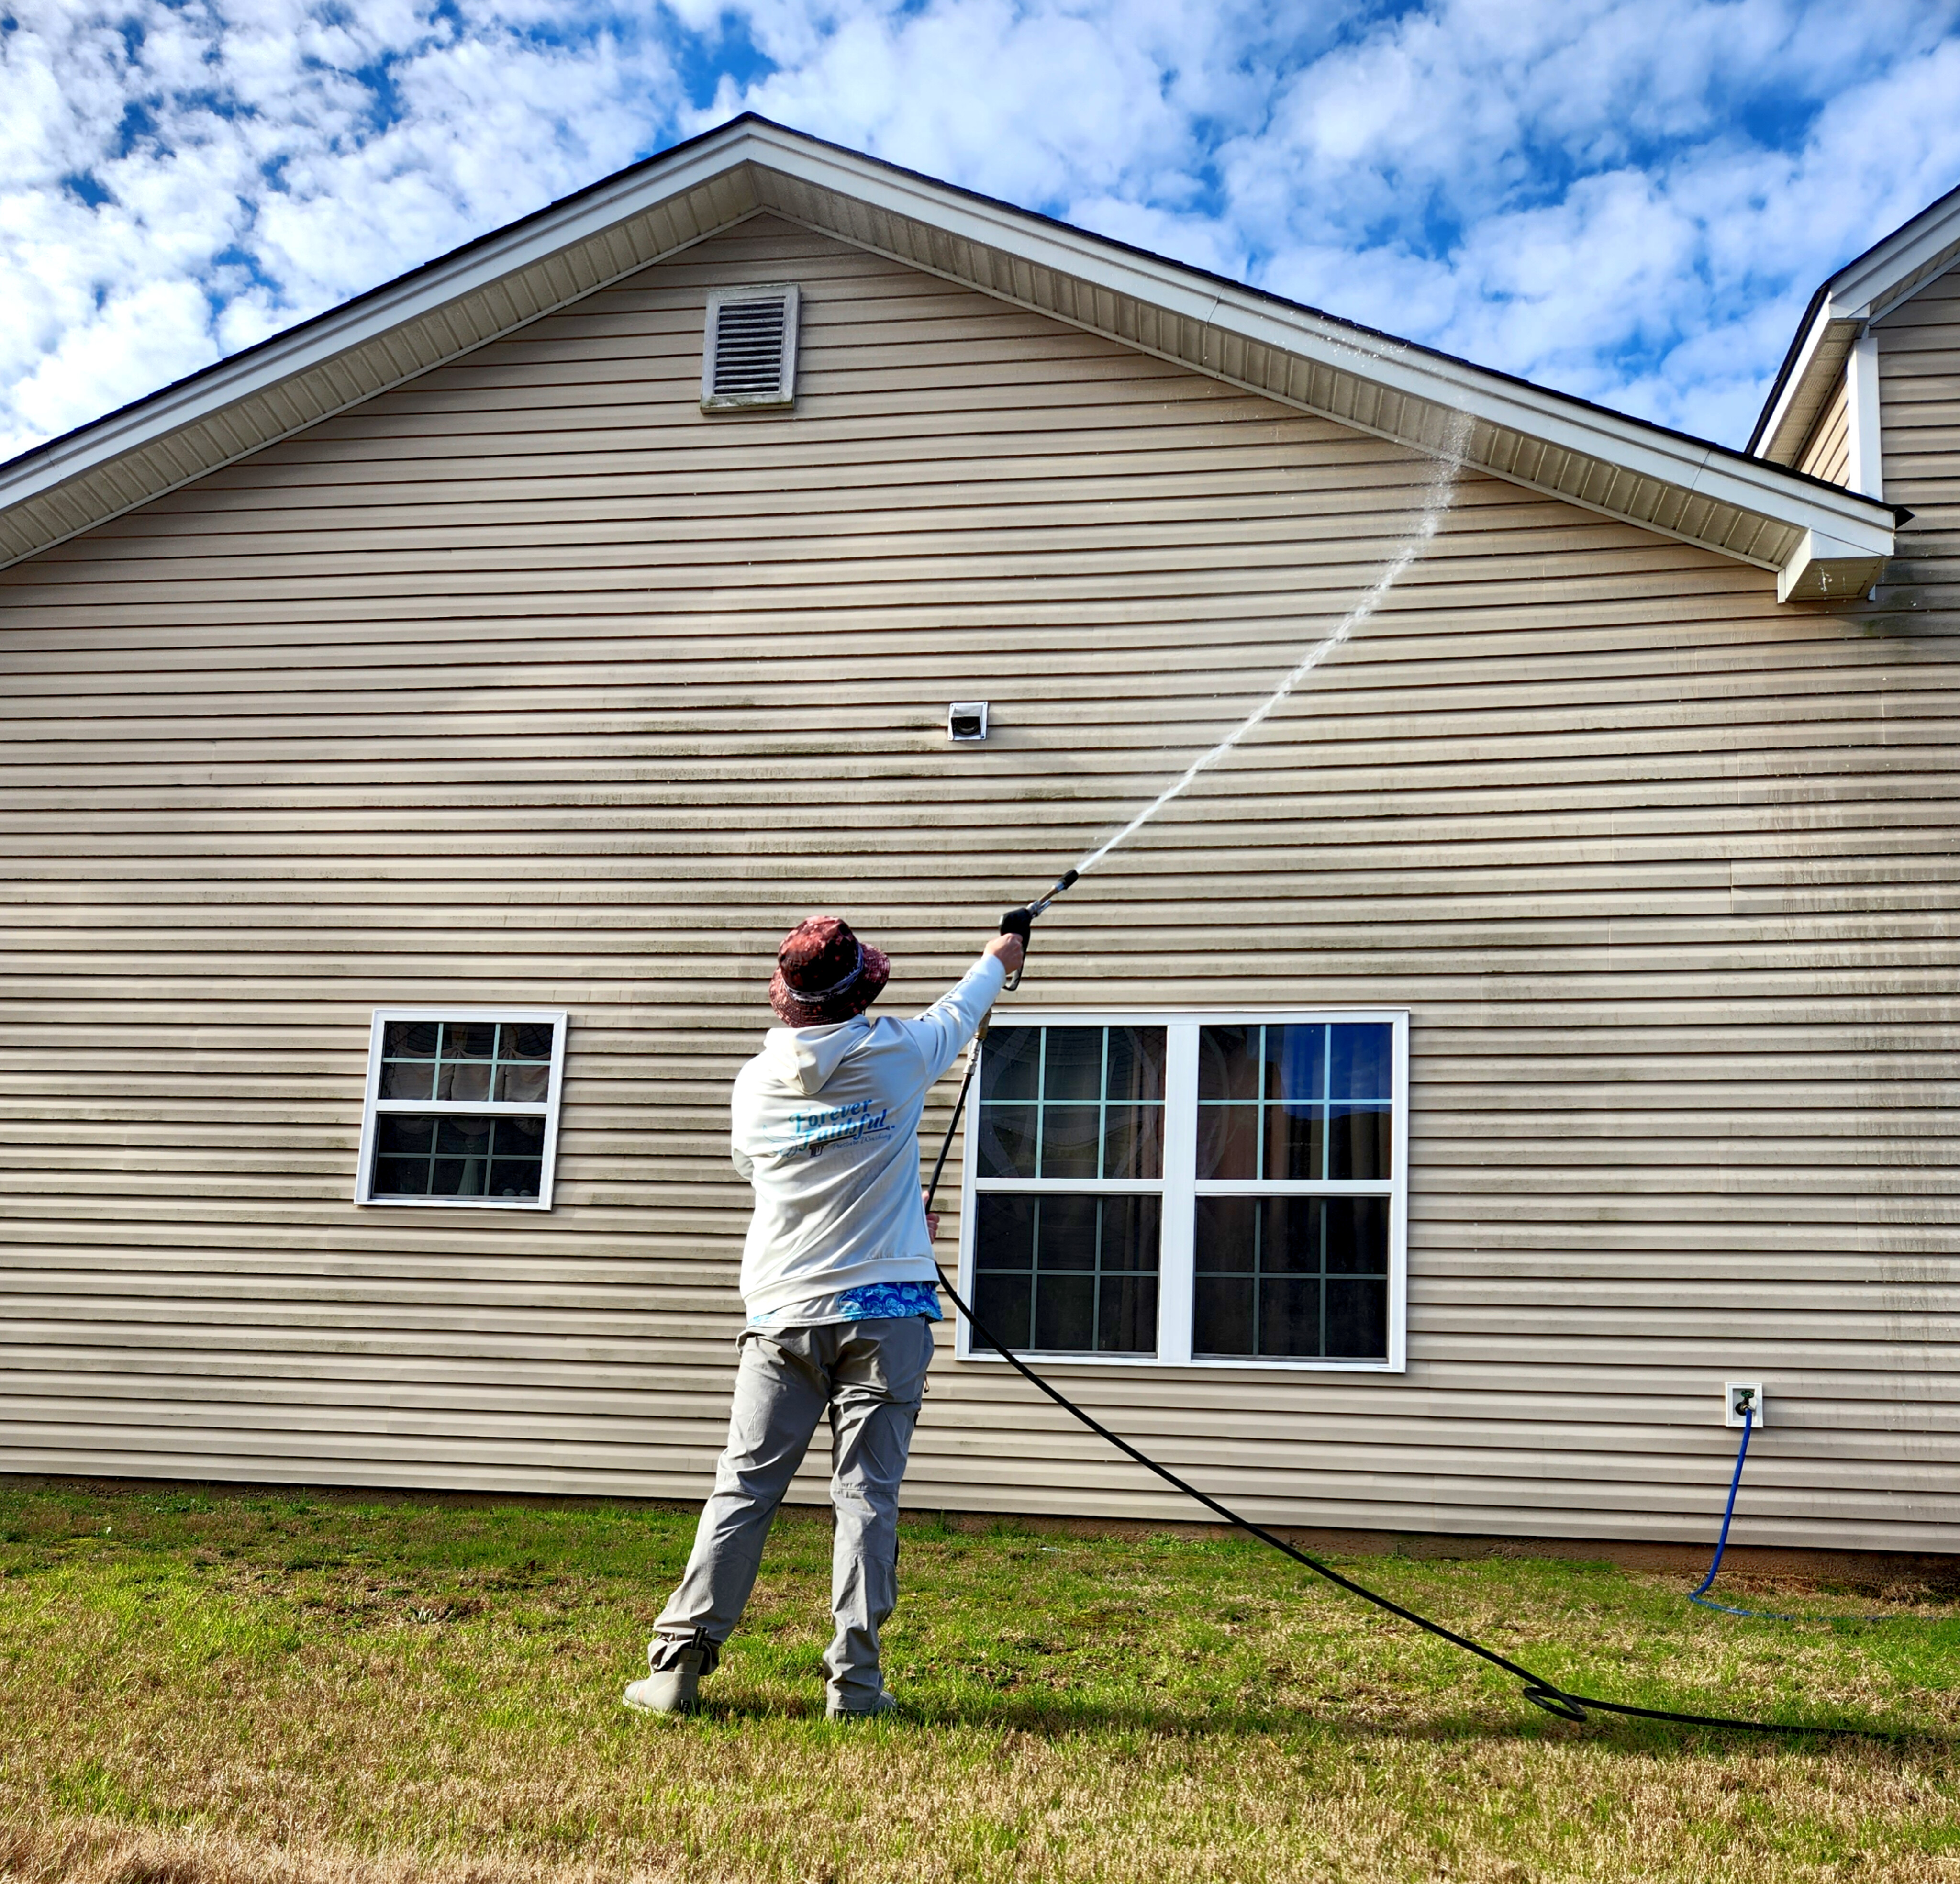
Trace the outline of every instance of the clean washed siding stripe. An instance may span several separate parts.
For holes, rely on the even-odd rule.
[[[1391,555],[1429,473],[1412,453],[764,218],[0,574],[5,983],[0,985],[0,1466],[19,1470],[700,1497],[725,1424],[746,1196],[726,1157],[728,1084],[769,1020],[759,993],[781,931],[811,910],[841,908],[894,953],[893,1008],[921,1006],[953,979],[1005,906],[1045,885],[1248,711]],[[1752,1542],[1960,1548],[1960,1192],[1950,1158],[1956,957],[1955,307],[1936,284],[1884,328],[1888,495],[1916,508],[1897,631],[1819,607],[1779,608],[1762,574],[1484,476],[1468,477],[1433,549],[1315,683],[1048,919],[1014,1008],[1375,1004],[1413,1010],[1409,1368],[1404,1376],[1055,1367],[1118,1427],[1270,1520],[1395,1529],[1706,1540],[1718,1519],[1735,1437],[1718,1423],[1723,1378],[1765,1380],[1771,1425],[1753,1452],[1737,1536]],[[522,1217],[352,1205],[369,1013],[418,1003],[571,1011],[557,1208]],[[907,1491],[916,1506],[1178,1519],[1188,1510],[991,1368],[940,1360]],[[787,281],[804,291],[794,416],[699,413],[701,320],[710,289]],[[948,701],[993,702],[985,746],[947,744]]]

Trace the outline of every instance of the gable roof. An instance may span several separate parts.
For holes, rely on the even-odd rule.
[[[1847,358],[1866,328],[1960,259],[1960,188],[1956,186],[1822,283],[1811,299],[1749,440],[1748,450],[1774,463],[1789,465],[1801,453],[1824,407],[1843,378]]]
[[[1895,514],[1881,503],[1724,447],[1616,413],[747,116],[651,158],[0,466],[0,566],[32,554],[297,431],[764,212],[1365,431],[1431,451],[1468,418],[1465,461],[1502,478],[1777,573],[1780,597],[1797,599],[1862,589],[1891,551]]]

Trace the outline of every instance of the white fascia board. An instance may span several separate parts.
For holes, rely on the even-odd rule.
[[[1943,213],[1909,223],[1832,281],[1829,300],[1841,318],[1872,319],[1877,305],[1895,285],[1934,262],[1960,237],[1960,202],[1949,205]]]
[[[1219,285],[1202,280],[1175,263],[1105,247],[1099,241],[1058,224],[1033,218],[1005,205],[956,191],[830,147],[813,147],[768,125],[752,127],[754,161],[816,186],[857,198],[892,214],[935,226],[957,237],[1015,254],[1029,263],[1143,298],[1164,310],[1201,323],[1209,321],[1220,304]]]
[[[1777,601],[1842,600],[1864,593],[1881,578],[1886,559],[1885,552],[1874,553],[1865,544],[1850,543],[1813,530],[1806,532],[1797,549],[1777,572]]]
[[[1792,477],[1778,466],[1743,459],[1451,361],[1341,326],[1221,283],[1198,282],[1177,263],[1106,246],[1060,225],[1032,222],[1006,207],[959,195],[827,148],[813,148],[765,126],[752,129],[757,162],[963,237],[1242,336],[1357,374],[1392,388],[1684,489],[1884,555],[1892,550],[1894,517],[1869,499]]]
[[[1944,270],[1936,266],[1960,251],[1960,191],[1901,227],[1826,283],[1817,310],[1812,317],[1776,403],[1754,436],[1761,438],[1764,454],[1783,448],[1777,436],[1794,405],[1818,391],[1816,376],[1828,368],[1831,382],[1836,379],[1837,360],[1818,361],[1819,350],[1830,338],[1861,338],[1863,325],[1898,306]],[[1876,479],[1854,488],[1876,495]],[[1793,454],[1805,441],[1796,438],[1787,447]]]
[[[7,508],[144,446],[482,288],[727,171],[741,160],[729,152],[747,133],[734,131],[724,138],[709,138],[655,173],[602,186],[559,215],[488,238],[463,254],[418,272],[406,282],[364,298],[341,313],[275,339],[236,362],[234,370],[215,372],[162,392],[81,431],[11,473],[0,466],[0,508]]]
[[[1820,351],[1833,331],[1834,323],[1842,324],[1828,298],[1809,328],[1799,354],[1777,402],[1760,432],[1764,453],[1777,447],[1777,434],[1784,425],[1794,403],[1807,393]],[[1799,450],[1804,441],[1798,439],[1789,447],[1793,454]]]
[[[1366,377],[1487,421],[1695,493],[1806,529],[1822,528],[1850,541],[1866,536],[1890,549],[1895,518],[1853,493],[1838,494],[1790,480],[1779,468],[1735,459],[1714,449],[1554,399],[1532,389],[1487,377],[1472,368],[1412,352],[1373,352],[1364,367],[1354,358],[1361,348],[1344,338],[1325,351],[1331,364],[1343,359]],[[1300,338],[1287,338],[1294,326],[1262,309],[1235,310],[1223,301],[1214,322],[1301,352],[1312,350]]]

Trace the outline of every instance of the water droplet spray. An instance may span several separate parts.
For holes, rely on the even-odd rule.
[[[1044,895],[1026,907],[1007,912],[1001,932],[1017,934],[1030,947],[1032,923],[1057,897],[1101,862],[1191,787],[1202,774],[1221,761],[1273,713],[1331,654],[1348,641],[1373,615],[1403,574],[1419,558],[1436,533],[1452,499],[1472,423],[1468,414],[1454,413],[1435,459],[1418,518],[1381,573],[1328,635],[1312,645],[1269,695],[1223,740],[1196,759],[1129,823],[1062,875]],[[1005,984],[1010,991],[1019,985],[1018,969]]]
[[[1192,762],[1185,772],[1113,836],[1084,857],[1070,874],[1071,879],[1088,873],[1186,791],[1203,773],[1221,761],[1278,708],[1322,662],[1372,616],[1391,590],[1433,539],[1452,500],[1469,429],[1468,415],[1456,414],[1426,488],[1424,505],[1418,520],[1379,577],[1327,636],[1313,645],[1263,702],[1226,738]]]

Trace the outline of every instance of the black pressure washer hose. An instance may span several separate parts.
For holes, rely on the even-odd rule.
[[[1039,1391],[1128,1458],[1228,1523],[1338,1586],[1491,1664],[1521,1681],[1524,1698],[1548,1713],[1570,1721],[1584,1723],[1591,1711],[1669,1723],[1760,1733],[1847,1736],[1889,1740],[1902,1737],[1891,1730],[1850,1726],[1777,1723],[1647,1708],[1571,1692],[1503,1655],[1376,1592],[1342,1574],[1195,1486],[1110,1429],[1042,1377],[985,1327],[940,1268],[941,1285],[980,1342],[995,1351]],[[969,1051],[966,1070],[925,1193],[925,1208],[931,1210],[978,1063],[978,1053]],[[1027,946],[1033,918],[1077,879],[1071,870],[1039,902],[1007,913],[1000,932],[1017,934]],[[1019,972],[1009,978],[1008,988],[1019,985]]]

